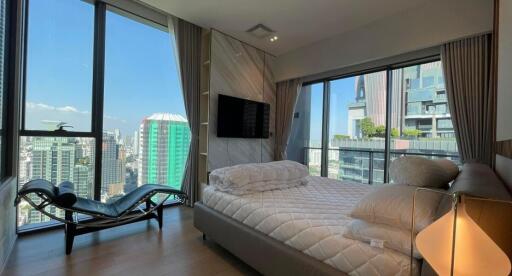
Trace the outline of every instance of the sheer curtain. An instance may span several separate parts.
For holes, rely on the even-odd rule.
[[[441,53],[449,106],[462,162],[478,162],[492,165],[494,160],[495,120],[496,113],[495,100],[496,95],[492,80],[491,60],[492,38],[491,34],[487,34],[448,43],[442,46]]]
[[[291,80],[281,81],[276,84],[276,123],[274,157],[275,160],[286,160],[286,149],[287,147],[291,129],[294,111],[298,96],[302,87],[302,79],[293,79]]]
[[[182,90],[187,118],[191,133],[191,141],[181,190],[185,192],[189,197],[185,204],[192,207],[198,199],[198,193],[199,187],[197,174],[198,158],[199,116],[200,82],[200,65],[201,33],[201,28],[184,20],[174,17],[168,17],[169,32],[174,34],[176,56],[178,60],[178,71],[180,75]]]

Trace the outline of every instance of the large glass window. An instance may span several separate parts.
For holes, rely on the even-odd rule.
[[[78,196],[108,202],[112,202],[141,185],[149,183],[167,185],[180,189],[188,154],[190,136],[177,69],[173,38],[167,27],[100,2],[57,0],[28,0],[26,83],[22,101],[24,109],[20,133],[21,137],[19,146],[20,160],[19,187],[34,179],[45,179],[57,185],[64,181],[72,181]],[[55,222],[31,208],[27,202],[21,202],[18,209],[18,224],[22,230]],[[58,210],[50,209],[51,213],[61,216]],[[94,53],[93,49],[104,51]]]
[[[48,0],[29,1],[28,12],[26,74],[26,87],[24,107],[24,129],[29,130],[54,130],[63,125],[69,126],[68,130],[90,132],[91,130],[93,57],[94,29],[94,6],[84,1]]]
[[[289,159],[300,161],[309,166],[310,170],[323,172],[322,176],[336,179],[353,181],[361,183],[380,184],[387,182],[386,175],[388,162],[402,155],[416,155],[431,158],[447,158],[458,162],[458,152],[444,85],[441,62],[437,61],[417,65],[324,81],[304,87],[300,94],[292,127],[292,133],[287,151]],[[319,162],[310,155],[305,155],[303,159],[297,157],[297,153],[302,151],[311,152],[308,142],[314,134],[308,134],[312,124],[316,124],[318,134],[322,133],[322,119],[329,121],[323,132],[328,134],[328,138],[320,142],[316,149]],[[305,119],[300,118],[302,109],[316,105],[317,116],[321,116],[313,123],[310,116]],[[311,93],[314,87],[321,87],[325,92],[319,96]],[[310,135],[298,140],[298,132]],[[322,163],[322,157],[327,153],[327,160]],[[323,101],[326,94],[328,101]]]
[[[324,88],[322,83],[303,86],[296,105],[292,129],[289,142],[287,149],[287,158],[302,163],[307,164],[311,175],[321,175],[322,153],[322,125],[323,121],[322,112]]]
[[[106,14],[106,48],[103,129],[102,184],[102,201],[111,201],[141,185],[152,183],[165,184],[180,189],[190,141],[190,133],[186,117],[174,53],[167,30],[141,18],[112,9]]]

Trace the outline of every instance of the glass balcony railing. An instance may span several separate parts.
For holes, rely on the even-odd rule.
[[[385,151],[381,149],[365,149],[343,148],[331,149],[328,150],[328,177],[334,179],[350,181],[367,184],[377,185],[386,183],[384,178],[385,164]],[[453,153],[443,153],[430,151],[428,152],[413,152],[405,150],[390,150],[390,162],[401,156],[420,156],[432,159],[436,159],[445,158],[454,161],[457,165],[461,165],[460,160],[458,155]],[[304,159],[303,163],[309,167],[311,175],[320,175],[321,167],[321,148],[304,147]]]

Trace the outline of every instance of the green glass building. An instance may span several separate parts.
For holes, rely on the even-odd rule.
[[[172,114],[162,113],[158,113],[145,118],[140,125],[139,138],[139,161],[138,186],[146,184],[162,184],[170,186],[180,190],[188,155],[190,140],[190,132],[187,120],[183,116]]]

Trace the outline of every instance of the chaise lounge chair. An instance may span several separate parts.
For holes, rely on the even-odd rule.
[[[163,220],[163,204],[170,196],[174,196],[182,202],[188,197],[182,192],[164,185],[148,184],[139,187],[115,201],[111,203],[105,203],[75,196],[72,182],[63,182],[57,187],[45,180],[41,179],[37,179],[26,183],[19,191],[14,205],[18,205],[22,198],[29,203],[33,208],[49,217],[65,224],[66,248],[66,254],[70,254],[75,236],[117,226],[154,218],[158,221],[160,230],[162,228]],[[64,210],[64,218],[59,217],[44,209],[48,206],[52,206]],[[157,196],[162,196],[157,204],[151,199]],[[84,215],[90,218],[79,220],[78,215]]]

